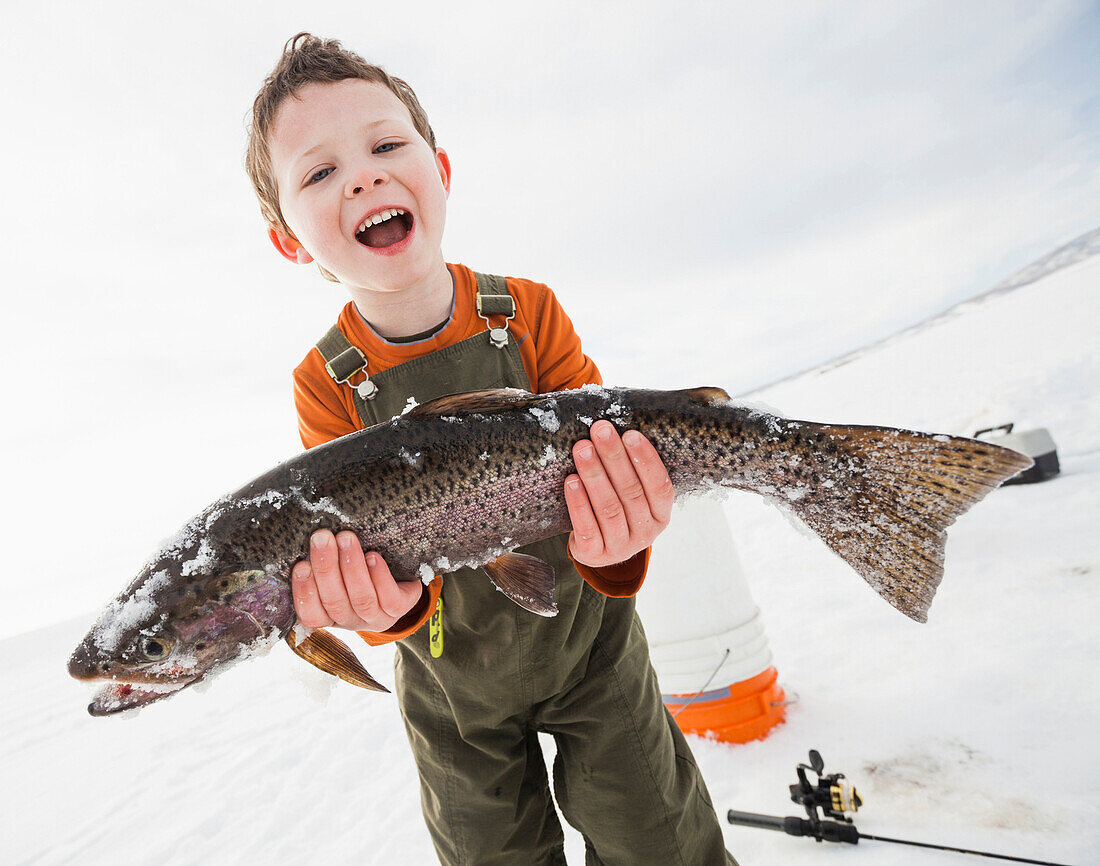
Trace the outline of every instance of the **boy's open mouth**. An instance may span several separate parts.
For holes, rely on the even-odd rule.
[[[410,213],[398,208],[392,208],[379,212],[364,220],[357,230],[355,236],[358,242],[371,248],[384,248],[400,242],[406,238],[412,229],[413,219]]]

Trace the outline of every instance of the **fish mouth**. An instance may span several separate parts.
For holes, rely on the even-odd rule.
[[[111,715],[133,709],[139,708],[172,695],[203,678],[199,676],[185,681],[159,683],[141,682],[112,681],[97,692],[88,707],[90,715],[98,717]]]

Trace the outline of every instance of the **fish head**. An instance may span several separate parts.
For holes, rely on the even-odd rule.
[[[294,617],[290,585],[270,567],[217,562],[207,557],[203,568],[196,571],[193,560],[171,555],[149,565],[106,609],[71,656],[68,667],[73,678],[103,683],[88,708],[92,716],[108,715],[143,706],[176,693],[241,660],[266,650],[293,626]]]

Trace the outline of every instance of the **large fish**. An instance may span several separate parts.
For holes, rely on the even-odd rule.
[[[719,388],[668,391],[586,388],[538,395],[509,390],[482,391],[439,398],[393,419],[302,453],[212,504],[161,548],[103,614],[70,659],[69,672],[78,679],[107,681],[88,709],[95,716],[148,705],[284,638],[299,654],[324,670],[367,688],[381,689],[343,644],[323,630],[299,636],[288,577],[293,564],[307,555],[310,533],[319,528],[355,530],[365,550],[377,550],[398,580],[422,580],[467,566],[481,567],[503,592],[527,610],[549,616],[555,613],[553,568],[537,558],[513,552],[519,546],[570,531],[562,484],[573,468],[571,449],[597,419],[608,419],[621,431],[634,428],[649,437],[668,469],[677,497],[731,487],[761,494],[793,512],[897,609],[922,623],[942,574],[946,527],[995,487],[1032,463],[1025,455],[984,442],[880,427],[831,425],[784,419],[734,402]]]

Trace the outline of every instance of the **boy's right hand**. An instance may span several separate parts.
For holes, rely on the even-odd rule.
[[[304,626],[315,628],[334,626],[354,630],[381,632],[390,628],[420,601],[424,588],[420,581],[396,582],[384,560],[374,551],[364,555],[357,536],[349,531],[342,531],[335,538],[329,530],[317,530],[311,537],[310,558],[294,565],[292,573],[292,589],[295,608],[299,620]]]

